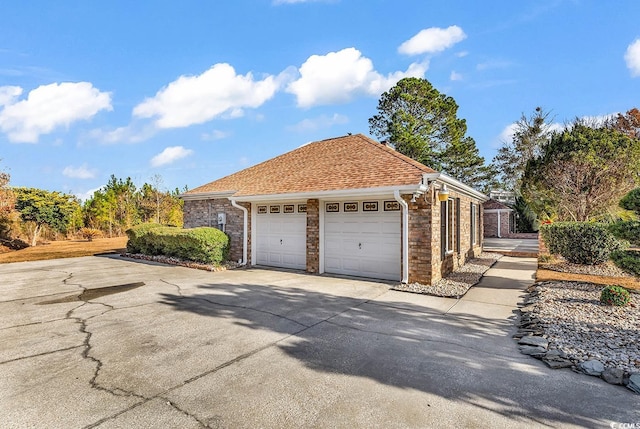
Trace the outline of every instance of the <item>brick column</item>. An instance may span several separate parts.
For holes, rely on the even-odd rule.
[[[431,215],[431,205],[422,198],[418,198],[413,204],[410,200],[411,198],[410,194],[401,196],[407,203],[409,207],[409,277],[408,282],[418,282],[424,284],[430,284],[432,277],[432,250],[431,246],[432,236],[438,229],[432,228]]]
[[[319,203],[319,199],[307,199],[307,221],[306,232],[307,236],[306,241],[306,271],[310,273],[317,274],[319,271],[319,226],[320,220]]]

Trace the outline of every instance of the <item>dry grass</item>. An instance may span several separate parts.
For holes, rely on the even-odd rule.
[[[640,281],[632,276],[622,277],[614,277],[560,272],[538,268],[536,275],[536,282],[551,281],[572,281],[585,282],[603,285],[619,285],[629,289],[640,290]]]
[[[117,237],[115,238],[98,238],[90,242],[86,240],[77,240],[55,241],[50,243],[15,251],[11,251],[4,253],[0,253],[0,263],[6,263],[30,261],[89,256],[106,253],[119,252],[123,251],[126,246],[127,241],[127,237]]]

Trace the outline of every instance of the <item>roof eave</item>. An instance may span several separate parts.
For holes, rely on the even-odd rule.
[[[178,197],[185,201],[198,200],[209,199],[224,198],[228,198],[234,195],[238,191],[219,191],[215,192],[208,192],[186,193],[178,195]]]
[[[232,199],[241,202],[283,201],[304,200],[313,198],[316,199],[348,198],[353,197],[392,196],[396,190],[402,193],[413,193],[421,184],[411,184],[405,185],[365,188],[333,190],[323,191],[315,191],[291,193],[256,195],[249,195],[233,196]]]

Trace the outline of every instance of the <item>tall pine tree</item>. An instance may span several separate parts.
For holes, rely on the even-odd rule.
[[[378,113],[369,119],[371,133],[381,139],[390,141],[397,151],[439,171],[443,172],[473,187],[486,191],[492,182],[494,174],[492,167],[485,165],[485,160],[479,153],[474,140],[466,134],[467,130],[466,121],[457,117],[458,106],[453,98],[439,92],[427,80],[419,78],[404,78],[388,91],[382,94],[377,107]]]

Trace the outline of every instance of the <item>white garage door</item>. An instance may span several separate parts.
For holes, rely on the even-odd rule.
[[[386,203],[390,211],[383,211],[384,202],[380,201],[378,205],[367,202],[331,203],[325,204],[324,233],[324,252],[325,272],[348,275],[393,280],[401,280],[401,216],[398,205]],[[362,211],[365,205],[369,211]],[[381,208],[374,212],[372,208]]]
[[[275,204],[258,205],[256,217],[256,264],[261,265],[298,269],[306,269],[306,205],[302,204]]]

